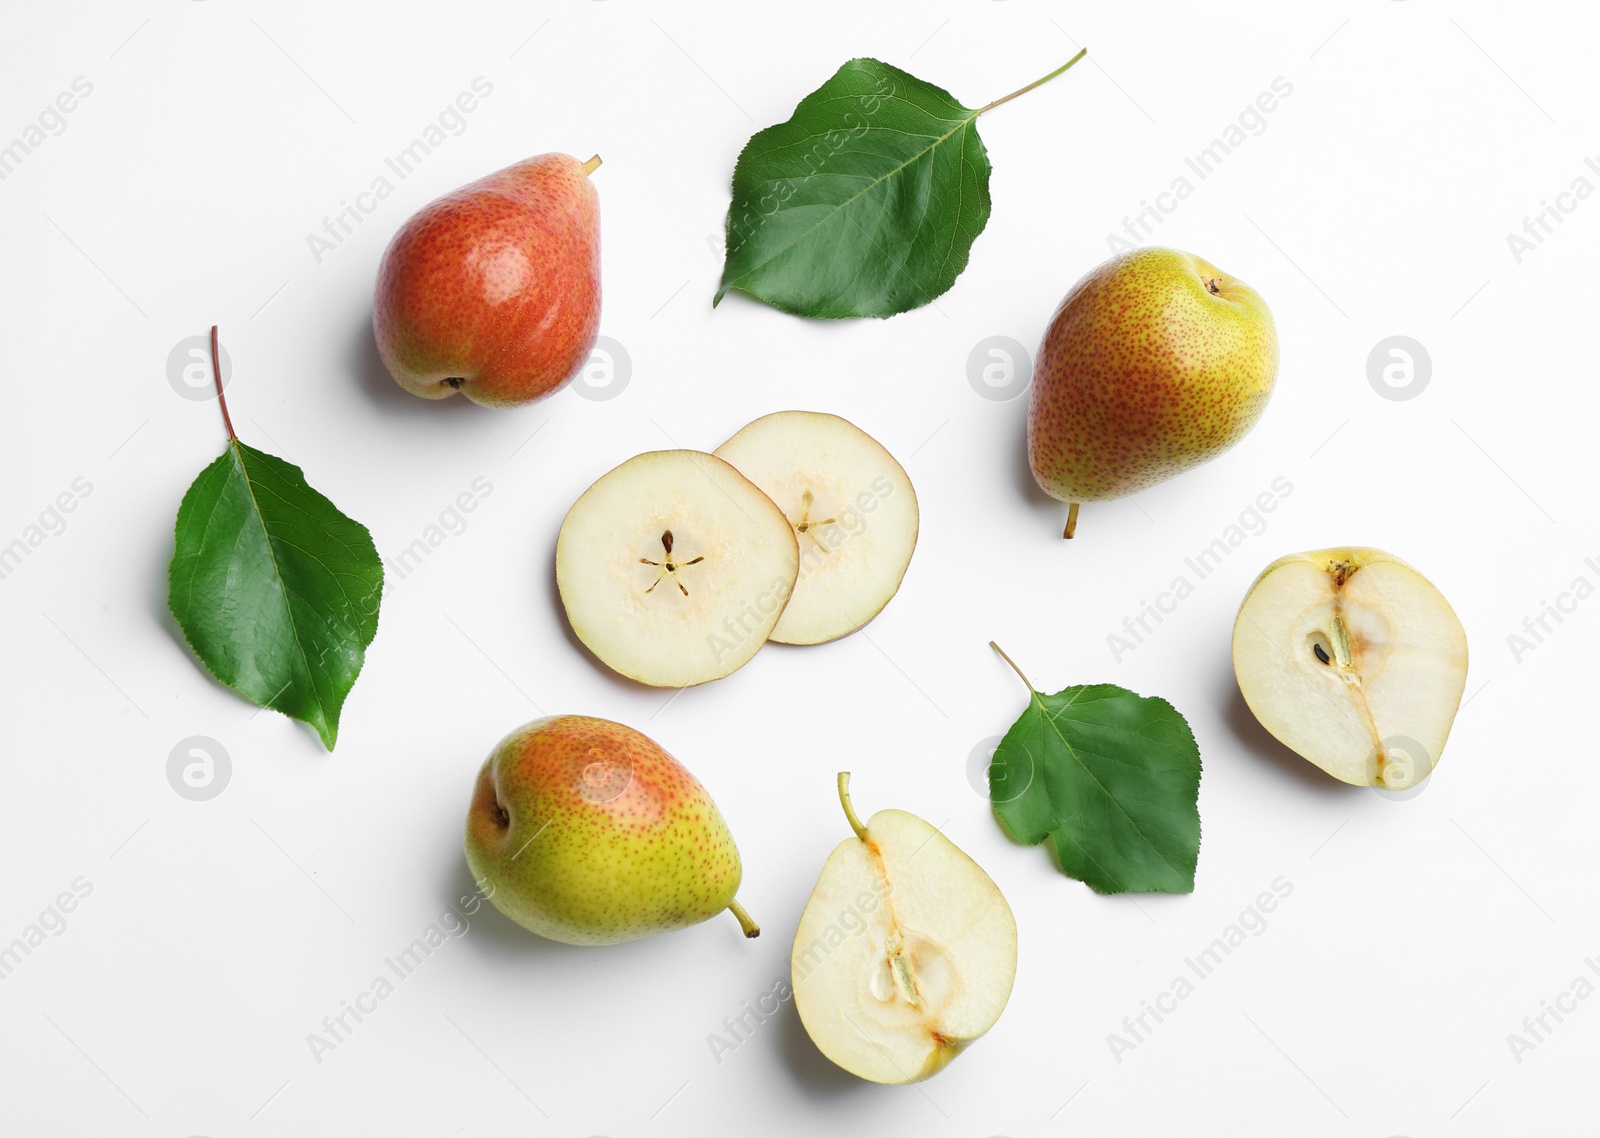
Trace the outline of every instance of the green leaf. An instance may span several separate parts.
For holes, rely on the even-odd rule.
[[[976,128],[977,117],[1015,94],[973,111],[942,89],[876,59],[851,60],[799,104],[789,121],[760,131],[750,139],[736,163],[727,225],[725,270],[714,303],[735,288],[786,312],[819,318],[886,317],[926,304],[949,289],[967,264],[971,246],[990,215],[989,160]],[[1071,63],[1017,93],[1031,89],[1069,68]]]
[[[1032,845],[1051,839],[1061,871],[1101,893],[1142,892],[1193,892],[1200,836],[1197,802],[1201,765],[1198,747],[1185,719],[1164,699],[1140,696],[1119,686],[1106,684],[1072,686],[1048,696],[1030,686],[1030,705],[1005,735],[992,760],[989,774],[992,804],[1004,827],[1017,839]]]
[[[383,569],[370,533],[308,485],[300,468],[232,439],[224,453],[199,475],[183,498],[177,517],[174,554],[169,573],[169,606],[198,658],[220,680],[253,702],[312,725],[330,751],[335,744],[341,708],[362,666],[365,649],[376,634]]]

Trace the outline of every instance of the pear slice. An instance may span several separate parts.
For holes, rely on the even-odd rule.
[[[1412,566],[1388,553],[1373,548],[1349,547],[1294,554],[1273,562],[1257,578],[1241,605],[1233,633],[1233,660],[1240,692],[1260,724],[1287,746],[1342,782],[1401,790],[1415,785],[1432,772],[1442,754],[1465,684],[1469,656],[1465,632],[1444,596]]]
[[[765,492],[787,516],[799,544],[800,568],[795,593],[770,636],[786,644],[816,644],[844,636],[874,619],[898,590],[918,538],[919,514],[915,492],[903,468],[879,442],[843,418],[825,413],[788,411],[769,414],[747,425],[715,451]]]
[[[679,450],[639,454],[601,477],[571,507],[561,527],[556,550],[556,581],[570,624],[581,641],[608,667],[639,682],[660,687],[685,687],[726,676],[745,664],[766,641],[793,590],[798,570],[798,547],[792,527],[771,500],[727,462],[701,451]]]
[[[931,1077],[997,1021],[1009,998],[1016,969],[1017,931],[1011,909],[995,884],[977,864],[927,822],[902,810],[880,810],[863,826],[850,803],[848,773],[838,774],[838,796],[855,835],[841,843],[828,858],[802,916],[791,954],[792,987],[798,1013],[811,1039],[831,1062],[864,1079],[881,1083],[909,1083]]]

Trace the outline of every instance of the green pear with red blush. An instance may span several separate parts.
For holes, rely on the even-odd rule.
[[[1117,499],[1141,491],[1219,456],[1240,441],[1261,417],[1275,384],[1279,355],[1275,325],[1266,303],[1251,287],[1196,256],[1171,249],[1145,248],[1122,254],[1097,267],[1071,289],[1052,317],[1036,358],[1028,419],[1029,460],[1035,479],[1046,493],[1070,505],[1064,537],[1073,537],[1080,503]]]
[[[618,943],[694,925],[728,910],[749,938],[760,932],[735,898],[741,882],[741,862],[734,840],[710,795],[688,770],[646,735],[605,719],[570,715],[541,719],[517,729],[498,744],[479,772],[466,824],[465,854],[479,888],[504,915],[540,936],[578,946]]]
[[[474,402],[491,407],[511,407],[537,401],[564,386],[587,362],[597,336],[600,312],[599,198],[589,176],[600,163],[598,156],[582,162],[563,154],[544,154],[498,171],[432,202],[407,221],[386,248],[379,270],[372,321],[383,364],[402,387],[423,398],[442,399],[459,392]]]

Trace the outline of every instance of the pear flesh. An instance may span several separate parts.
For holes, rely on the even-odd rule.
[[[1017,940],[1014,916],[999,889],[977,864],[925,820],[899,810],[880,810],[863,826],[850,804],[847,773],[839,776],[840,801],[856,835],[843,841],[828,858],[802,916],[791,954],[792,987],[798,1013],[811,1039],[831,1062],[868,1081],[896,1084],[919,1081],[935,1074],[996,1022],[1008,1001],[1015,975]]]
[[[664,687],[688,687],[730,674],[749,660],[765,642],[789,600],[798,574],[798,545],[789,522],[769,498],[726,461],[698,451],[680,450],[639,454],[601,477],[573,505],[562,524],[556,550],[556,581],[568,619],[576,635],[608,667],[642,683]]]
[[[768,638],[786,644],[817,644],[843,636],[873,620],[898,590],[918,539],[919,512],[915,492],[903,468],[879,442],[839,415],[786,410],[767,415],[745,426],[714,453],[732,464],[775,502],[794,529],[800,560],[796,590]]]
[[[648,737],[622,724],[583,716],[558,716],[531,722],[504,738],[481,767],[466,825],[465,854],[479,888],[503,914],[538,935],[568,944],[597,945],[623,942],[696,924],[730,910],[750,937],[759,932],[735,899],[743,875],[737,847],[714,801],[692,774]]]
[[[1439,761],[1464,689],[1468,663],[1466,632],[1445,597],[1412,566],[1388,553],[1367,547],[1346,547],[1296,554],[1276,560],[1256,580],[1241,606],[1233,633],[1233,661],[1240,690],[1255,717],[1281,742],[1334,777],[1348,783],[1403,791],[1427,777]]]
[[[1196,256],[1171,249],[1147,248],[1123,254],[1097,267],[1074,286],[1054,313],[1037,354],[1028,417],[1029,459],[1036,482],[1048,494],[1072,505],[1066,536],[1071,538],[1079,504],[1128,496],[1213,459],[1238,443],[1260,418],[1275,384],[1279,355],[1275,326],[1267,305],[1251,287]]]

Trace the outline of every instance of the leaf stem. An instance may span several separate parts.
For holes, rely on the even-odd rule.
[[[1087,55],[1087,48],[1083,48],[1065,64],[1050,73],[1012,93],[989,103],[975,112],[974,118],[1038,87],[1062,74]]]
[[[218,340],[218,327],[213,325],[210,332],[210,348],[218,399],[230,442],[237,442],[237,437],[233,427],[224,396]]]
[[[1030,690],[1030,694],[1037,691],[1015,662],[994,641],[990,641],[989,645],[1016,673],[1022,681]]]
[[[840,801],[848,821],[858,838],[865,841],[867,837],[866,828],[863,824],[854,810],[849,793],[850,772],[839,772],[837,776],[837,785]]]

